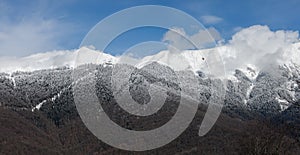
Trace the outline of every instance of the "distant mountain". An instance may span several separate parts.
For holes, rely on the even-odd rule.
[[[173,152],[168,149],[174,149],[178,152],[197,153],[227,153],[231,152],[255,154],[272,153],[288,153],[293,154],[300,151],[300,66],[291,61],[282,64],[272,65],[272,69],[260,68],[251,64],[245,64],[243,68],[237,68],[232,72],[228,71],[226,77],[211,76],[205,69],[205,50],[199,51],[185,51],[181,53],[171,53],[167,51],[163,51],[155,55],[146,57],[141,60],[135,61],[133,65],[116,65],[117,62],[127,62],[127,57],[116,57],[84,47],[73,52],[68,51],[39,54],[23,58],[18,58],[1,62],[0,87],[0,107],[1,111],[0,144],[0,153],[17,153],[17,149],[29,153],[36,152],[50,154],[56,154],[73,153],[77,154],[96,153],[102,154],[119,153],[129,153],[112,148],[98,140],[83,125],[77,112],[74,100],[74,87],[79,83],[89,82],[85,78],[96,78],[95,86],[99,103],[107,105],[106,111],[117,124],[129,129],[142,130],[155,128],[167,122],[176,111],[180,88],[176,83],[177,78],[183,78],[181,84],[192,90],[196,90],[195,98],[201,102],[195,118],[190,128],[174,142],[160,149],[148,153],[164,152],[169,155]],[[171,88],[177,91],[168,94],[165,107],[161,112],[148,119],[132,117],[116,104],[112,91],[111,78],[113,69],[117,69],[117,72],[135,71],[130,74],[129,85],[129,91],[133,99],[141,104],[146,104],[150,99],[147,84],[152,83],[158,83],[163,87]],[[196,134],[212,94],[211,84],[222,84],[217,81],[226,81],[226,92],[224,100],[224,106],[221,116],[213,129],[203,140]],[[74,69],[81,76],[77,79],[73,77]],[[14,61],[11,66],[2,67],[4,63],[10,63],[7,61]],[[196,79],[197,82],[193,83],[188,79]],[[230,47],[218,47],[223,50]],[[16,142],[16,148],[12,147]],[[232,141],[232,145],[228,144]]]
[[[41,53],[19,58],[15,57],[0,57],[0,72],[9,73],[20,71],[32,71],[44,69],[52,69],[62,67],[68,67],[73,68],[82,64],[93,63],[101,64],[106,63],[134,63],[134,66],[139,68],[153,61],[169,66],[175,70],[191,70],[195,72],[198,71],[208,71],[206,61],[209,60],[214,60],[214,57],[209,57],[209,53],[219,53],[224,62],[228,76],[234,74],[235,69],[245,69],[249,66],[253,69],[262,69],[261,66],[255,66],[255,64],[239,62],[236,67],[230,66],[231,63],[237,61],[238,58],[236,48],[230,45],[226,45],[209,49],[193,50],[188,50],[180,52],[161,51],[155,54],[140,58],[136,58],[129,53],[119,56],[113,56],[88,47],[82,47],[79,49],[74,50],[56,51]],[[276,57],[282,57],[283,62],[273,62],[274,64],[289,65],[293,62],[299,65],[300,59],[299,55],[300,53],[300,42],[292,44],[284,49],[283,49],[284,53]],[[273,60],[263,60],[268,62]]]

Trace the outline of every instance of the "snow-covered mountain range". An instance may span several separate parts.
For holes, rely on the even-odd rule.
[[[173,53],[167,50],[158,52],[158,53],[144,57],[145,58],[132,60],[128,55],[118,56],[113,56],[109,54],[86,47],[82,47],[76,50],[54,51],[44,53],[40,53],[24,57],[19,58],[15,57],[0,57],[0,72],[10,73],[18,71],[32,71],[44,69],[52,69],[60,67],[69,67],[73,68],[82,64],[93,63],[101,64],[108,63],[135,63],[134,65],[139,68],[148,63],[153,61],[161,63],[170,67],[176,70],[191,70],[195,72],[199,70],[203,70],[207,67],[205,63],[207,55],[212,52],[218,53],[223,60],[223,62],[228,71],[233,71],[231,64],[239,59],[239,54],[236,48],[229,45],[221,46],[209,49],[197,50],[187,50],[177,53]],[[300,42],[292,44],[284,49],[279,49],[283,51],[281,55],[277,56],[283,59],[279,62],[281,65],[294,63],[299,64],[300,60]],[[255,66],[255,64],[247,63],[244,64],[236,64],[236,68],[235,66],[234,69],[245,69],[250,66],[253,69],[258,69],[262,66]],[[276,61],[279,59],[275,59],[272,61]],[[266,60],[264,61],[268,62],[271,60]]]
[[[300,54],[300,43],[294,43],[284,49],[280,49],[282,52],[280,59],[268,60],[264,60],[271,62],[263,65],[255,65],[256,62],[250,64],[235,64],[234,62],[240,57],[234,46],[221,46],[210,49],[198,50],[188,50],[177,53],[173,53],[169,51],[162,51],[152,55],[147,56],[141,59],[135,59],[127,55],[119,56],[114,56],[86,47],[71,51],[57,51],[37,54],[21,58],[1,58],[0,64],[0,72],[3,72],[3,77],[10,81],[14,89],[18,87],[21,79],[27,81],[29,77],[33,76],[38,73],[42,74],[54,71],[57,72],[57,68],[65,67],[66,69],[71,71],[72,69],[85,64],[98,64],[104,67],[108,65],[113,65],[117,63],[125,63],[140,68],[153,62],[157,62],[165,66],[169,66],[176,71],[191,70],[198,76],[202,78],[210,78],[209,72],[206,61],[214,60],[214,57],[209,57],[210,53],[218,52],[222,58],[225,66],[226,77],[218,77],[229,81],[228,86],[228,91],[234,93],[235,97],[232,96],[230,100],[234,97],[234,101],[230,101],[230,105],[237,104],[242,107],[249,107],[260,110],[266,108],[263,106],[270,106],[270,102],[272,102],[271,106],[277,105],[276,111],[284,111],[300,98],[299,90],[300,70],[299,66]],[[55,100],[60,97],[63,89],[70,89],[64,87],[48,99],[42,97],[31,110],[40,109],[43,104],[51,100]],[[68,81],[70,88],[73,83]],[[233,63],[237,66],[234,68],[231,66]],[[36,75],[44,78],[45,75]],[[228,93],[227,97],[233,94]],[[49,70],[47,71],[38,71],[40,70]],[[71,77],[68,74],[68,79]],[[22,71],[18,73],[15,71]],[[28,73],[21,73],[23,72],[30,72]],[[61,77],[64,79],[67,77]]]
[[[61,141],[65,141],[64,134],[77,131],[78,125],[68,128],[71,123],[82,123],[76,109],[74,91],[85,92],[80,86],[90,82],[90,78],[95,78],[95,89],[100,103],[107,106],[105,112],[110,115],[112,120],[118,124],[129,129],[148,130],[149,123],[151,129],[163,124],[171,118],[176,110],[179,98],[177,92],[182,89],[176,84],[177,78],[181,78],[180,84],[193,92],[193,97],[200,102],[197,113],[201,113],[195,119],[194,126],[198,132],[201,120],[199,116],[205,113],[210,100],[214,97],[218,98],[222,89],[212,89],[212,86],[219,86],[225,83],[225,96],[223,100],[223,107],[221,115],[212,132],[222,141],[227,132],[234,136],[232,140],[236,140],[236,135],[241,134],[237,144],[241,143],[241,147],[250,145],[249,142],[242,143],[248,133],[251,140],[253,131],[257,130],[262,136],[262,143],[266,139],[265,135],[269,133],[273,137],[279,138],[280,146],[285,139],[285,144],[291,144],[299,146],[300,138],[300,50],[300,42],[291,43],[284,41],[278,41],[278,37],[268,37],[265,42],[249,40],[245,40],[240,36],[233,37],[230,43],[210,49],[196,50],[187,50],[175,53],[166,50],[140,59],[135,59],[129,55],[114,56],[86,47],[69,51],[57,51],[37,54],[21,58],[10,58],[4,57],[0,58],[0,97],[1,123],[8,125],[10,120],[13,127],[4,128],[4,132],[16,134],[15,129],[20,129],[24,131],[31,131],[32,125],[37,127],[39,132],[45,133],[58,134]],[[132,98],[139,103],[144,104],[148,102],[151,96],[148,90],[150,83],[157,83],[163,87],[174,90],[169,92],[166,101],[161,111],[147,119],[140,117],[136,118],[125,112],[116,103],[112,90],[113,86],[111,79],[113,72],[125,74],[133,70],[130,75],[128,87],[123,87],[128,89]],[[209,70],[221,68],[209,68],[206,62],[218,60],[216,55],[210,55],[217,52],[222,59],[224,75],[213,75]],[[265,144],[258,145],[257,133],[254,133],[253,145],[264,148]],[[189,131],[187,139],[189,143],[194,132]],[[19,120],[26,119],[28,123],[15,123]],[[276,142],[274,145],[268,144],[277,151],[278,146]],[[266,122],[271,125],[263,131]],[[85,126],[77,132],[87,131]],[[18,125],[29,125],[28,127],[14,127]],[[229,140],[225,138],[225,142],[219,145],[227,144]],[[274,133],[285,136],[281,138]],[[117,65],[122,62],[128,65]],[[77,75],[74,80],[74,70]],[[53,131],[49,126],[55,126]],[[60,130],[64,133],[56,133]],[[283,144],[281,149],[286,148]],[[277,35],[282,36],[279,31]],[[199,139],[195,142],[199,144]],[[223,83],[219,81],[227,81]],[[290,152],[298,152],[294,150]]]
[[[50,77],[58,73],[60,85],[67,82],[69,86],[61,86],[57,89],[60,91],[50,92],[51,96],[34,98],[31,100],[38,100],[30,103],[31,110],[34,106],[38,110],[46,101],[59,98],[58,93],[63,89],[67,89],[71,87],[70,73],[73,69],[85,64],[97,64],[103,67],[110,66],[119,63],[124,63],[140,69],[154,62],[170,67],[176,72],[185,71],[191,71],[199,78],[205,79],[216,78],[228,80],[228,89],[232,96],[235,100],[230,101],[231,105],[236,104],[247,107],[256,105],[254,109],[262,109],[266,104],[262,103],[261,98],[271,101],[276,104],[269,104],[279,106],[279,111],[283,111],[292,105],[299,97],[299,74],[300,50],[299,33],[296,31],[272,31],[266,26],[257,25],[243,29],[232,36],[232,39],[227,42],[210,49],[192,50],[184,50],[180,52],[176,52],[168,50],[163,51],[137,59],[128,53],[125,55],[113,56],[104,52],[95,50],[92,46],[88,47],[83,47],[74,50],[56,51],[41,53],[19,58],[5,57],[0,57],[0,69],[1,77],[5,81],[10,81],[9,85],[13,88],[12,92],[21,89],[19,85],[26,85],[25,81],[33,84],[48,83]],[[60,75],[62,72],[69,72],[66,75]],[[27,94],[32,91],[28,90]],[[32,92],[32,95],[36,94]]]

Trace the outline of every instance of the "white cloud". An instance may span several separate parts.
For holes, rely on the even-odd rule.
[[[223,19],[219,17],[211,15],[204,15],[206,16],[201,16],[201,21],[205,24],[215,24],[219,23],[223,21]]]
[[[239,27],[234,27],[233,29],[233,33],[234,31],[235,33],[243,29],[242,27],[238,26]]]
[[[210,45],[215,43],[215,41],[217,41],[221,39],[219,32],[214,28],[213,29],[212,27],[205,30],[200,30],[196,33],[191,35],[188,35],[183,28],[173,28],[167,32],[166,33],[163,38],[162,41],[164,41],[168,43],[170,45],[169,48],[170,51],[173,51],[174,49],[175,48],[180,51],[188,49],[195,49],[195,45],[198,48],[204,48]]]
[[[74,29],[74,25],[72,25],[52,15],[55,9],[50,1],[37,1],[35,2],[29,2],[21,6],[15,6],[14,3],[4,2],[0,2],[0,56],[24,56],[39,52],[52,51],[58,49],[62,49],[62,42],[70,32]],[[69,40],[73,38],[68,38]]]
[[[59,29],[59,23],[54,20],[33,20],[29,21],[24,21],[17,23],[4,22],[0,21],[1,22],[0,35],[0,55],[9,56],[22,56],[38,52],[41,52],[49,50],[57,49],[59,48],[58,39],[61,35]]]
[[[262,69],[267,69],[273,66],[277,66],[278,64],[285,63],[291,60],[291,55],[297,55],[296,50],[290,50],[294,43],[299,41],[299,35],[298,31],[287,31],[281,30],[275,31],[271,31],[268,26],[256,25],[241,30],[234,35],[227,45],[229,49],[227,50],[231,52],[231,56],[224,59],[226,62],[226,67],[229,69],[241,68],[245,67],[245,65],[249,64],[254,65]]]

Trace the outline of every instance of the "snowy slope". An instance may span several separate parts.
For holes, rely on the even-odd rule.
[[[235,57],[235,52],[231,47],[223,46],[210,49],[198,50],[189,50],[178,53],[173,53],[169,51],[162,51],[156,54],[145,57],[139,60],[123,59],[127,57],[121,56],[115,57],[111,55],[98,51],[84,47],[77,50],[69,51],[59,51],[37,54],[22,58],[0,58],[4,60],[0,62],[0,71],[9,73],[4,75],[4,78],[7,79],[14,89],[24,85],[21,80],[26,77],[25,73],[17,74],[13,74],[11,73],[18,70],[23,71],[31,71],[43,69],[50,69],[58,67],[68,66],[72,68],[80,65],[89,63],[100,64],[105,64],[126,63],[131,62],[137,67],[142,67],[154,61],[167,65],[176,70],[191,70],[195,72],[200,71],[205,73],[207,66],[206,62],[209,58],[209,53],[219,51],[223,58],[224,58],[225,64]],[[228,70],[226,79],[232,82],[229,91],[232,96],[229,96],[230,102],[238,105],[239,106],[248,107],[251,109],[272,109],[275,111],[283,111],[290,107],[299,97],[299,79],[300,71],[299,67],[294,64],[299,57],[298,55],[293,55],[289,60],[287,56],[284,63],[281,67],[281,71],[285,72],[283,77],[279,71],[278,77],[263,70],[252,64],[243,64],[236,67],[234,71]],[[39,99],[37,103],[34,103],[33,111],[42,107],[47,101],[56,101],[64,90],[60,87],[59,90],[47,97]],[[300,44],[298,43],[286,49],[286,53],[299,53]],[[43,75],[39,75],[41,71],[36,71],[37,79],[32,81],[39,81]],[[48,75],[48,71],[45,71],[46,75]],[[65,81],[62,75],[62,80]],[[67,69],[71,72],[73,70]]]
[[[45,69],[49,69],[66,66],[73,67],[84,64],[89,63],[101,64],[108,63],[129,63],[133,64],[137,67],[141,67],[145,65],[154,61],[167,65],[171,67],[175,70],[191,70],[195,72],[199,70],[206,72],[207,70],[207,59],[215,59],[209,56],[210,53],[219,53],[221,56],[224,62],[226,70],[230,77],[237,68],[245,72],[250,79],[255,77],[259,71],[259,67],[254,64],[249,63],[245,64],[235,64],[234,67],[230,66],[232,62],[238,62],[238,54],[235,48],[228,45],[225,46],[223,46],[210,49],[196,50],[188,50],[181,52],[177,53],[173,53],[169,51],[161,51],[156,54],[147,56],[139,60],[133,58],[129,60],[122,56],[117,57],[95,50],[85,47],[75,50],[57,51],[35,54],[30,56],[19,58],[4,57],[0,58],[0,72],[11,73],[17,71],[31,71]],[[279,64],[285,64],[298,63],[299,65],[300,59],[300,42],[287,47],[278,57],[282,57],[278,61]],[[252,73],[249,72],[248,67],[254,69]]]
[[[101,63],[110,62],[110,61],[115,62],[116,58],[108,54],[107,54],[84,47],[81,48],[76,50],[56,51],[41,53],[36,54],[25,57],[17,58],[8,57],[4,57],[0,58],[0,72],[11,73],[17,71],[32,71],[44,69],[50,69],[67,66],[68,67],[72,67],[88,63],[93,63],[97,61],[97,63]]]
[[[0,58],[0,72],[11,73],[17,71],[32,71],[44,69],[50,69],[67,66],[72,68],[80,65],[89,63],[100,64],[110,63],[113,64],[118,62],[119,63],[133,64],[139,68],[152,62],[155,61],[165,65],[169,66],[175,70],[191,70],[195,72],[199,70],[205,71],[207,67],[206,60],[204,60],[211,51],[219,51],[226,53],[227,47],[219,47],[211,49],[197,50],[189,50],[178,53],[173,53],[169,51],[161,51],[156,54],[147,56],[141,59],[129,58],[125,56],[120,56],[116,57],[102,52],[87,48],[88,47],[83,47],[76,50],[56,51],[36,54],[25,57],[19,58],[4,57]]]

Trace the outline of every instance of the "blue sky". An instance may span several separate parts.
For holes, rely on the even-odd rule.
[[[102,19],[116,12],[129,7],[148,4],[169,6],[184,11],[200,21],[207,27],[214,27],[227,42],[234,33],[239,30],[254,25],[267,25],[273,30],[279,30],[279,29],[296,31],[300,30],[300,8],[300,1],[296,0],[267,0],[263,1],[257,0],[246,1],[234,0],[225,1],[221,0],[185,0],[187,1],[179,0],[165,1],[159,0],[155,1],[145,0],[109,0],[105,1],[101,0],[89,0],[85,1],[79,0],[64,0],[60,1],[48,0],[34,0],[30,1],[14,0],[0,0],[0,56],[23,56],[35,53],[56,50],[73,49],[78,48],[82,39],[91,28]],[[146,30],[136,30],[127,33],[127,37],[121,37],[117,39],[114,46],[109,49],[112,53],[116,54],[139,42],[147,40],[153,40],[160,41],[163,37],[164,30],[152,29]]]

